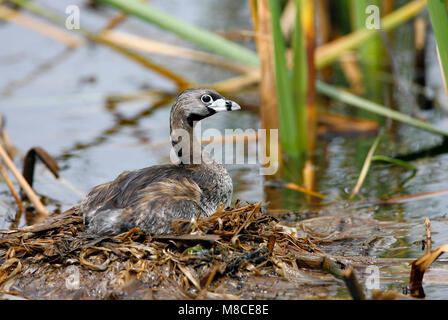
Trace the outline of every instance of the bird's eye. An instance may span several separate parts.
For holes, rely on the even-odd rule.
[[[211,96],[206,94],[207,95],[203,95],[201,98],[201,101],[204,103],[208,103],[212,101],[212,97]]]

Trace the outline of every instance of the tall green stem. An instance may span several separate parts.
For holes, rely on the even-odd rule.
[[[448,96],[448,84],[447,86],[448,78],[448,38],[447,34],[448,30],[448,11],[447,4],[446,0],[429,0],[427,4],[433,26],[434,31],[437,42],[438,49],[442,70],[444,77],[446,92]]]
[[[286,61],[286,48],[282,32],[280,26],[280,9],[278,0],[269,0],[269,9],[271,13],[273,43],[274,49],[274,66],[275,72],[278,107],[281,143],[284,151],[290,154],[298,154],[300,149],[298,141],[296,117],[296,111],[294,107],[290,77]]]

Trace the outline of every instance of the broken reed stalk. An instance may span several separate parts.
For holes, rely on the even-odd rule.
[[[31,187],[33,184],[35,164],[37,159],[39,159],[53,175],[56,179],[59,178],[59,173],[60,169],[55,159],[52,157],[41,147],[36,146],[30,149],[26,154],[24,160],[23,168],[22,172],[24,177]]]
[[[59,173],[60,169],[55,160],[42,148],[37,146],[30,149],[26,154],[24,158],[22,173],[23,176],[32,189],[33,184],[36,161],[38,158],[45,166],[53,175],[57,180],[59,177]],[[22,189],[21,196],[22,200],[26,200],[27,198]]]
[[[348,269],[344,270],[343,275],[343,279],[354,301],[355,300],[366,300],[362,287],[359,283],[353,269],[353,266],[350,266]]]
[[[448,252],[448,244],[443,245],[437,248],[433,251],[431,251],[432,244],[431,235],[431,224],[429,218],[425,218],[425,233],[426,237],[427,249],[425,253],[417,259],[410,263],[411,267],[410,280],[410,296],[418,298],[425,298],[425,293],[423,287],[423,278],[426,270],[430,268],[431,264],[438,259],[438,257],[444,253]]]
[[[11,172],[15,177],[17,181],[29,199],[33,204],[37,212],[43,216],[48,216],[50,213],[42,203],[39,198],[22,175],[8,155],[1,144],[0,146],[0,156],[4,162],[6,166]]]

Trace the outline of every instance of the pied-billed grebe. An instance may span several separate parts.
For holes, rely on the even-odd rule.
[[[231,200],[233,188],[231,177],[223,166],[212,160],[208,154],[199,148],[199,158],[195,154],[194,123],[212,115],[218,112],[239,110],[240,106],[236,103],[223,97],[214,90],[206,89],[188,89],[179,94],[171,109],[170,116],[170,135],[177,163],[153,166],[134,171],[126,171],[119,175],[114,181],[100,185],[92,189],[86,198],[81,204],[81,209],[88,231],[100,235],[114,235],[137,227],[146,233],[155,234],[162,234],[171,233],[171,219],[176,218],[193,218],[200,212],[208,216],[217,210],[219,204],[229,205]]]

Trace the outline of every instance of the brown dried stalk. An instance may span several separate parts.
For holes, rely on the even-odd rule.
[[[3,160],[5,164],[15,177],[29,199],[33,204],[35,208],[38,213],[45,217],[49,215],[50,213],[42,203],[31,187],[19,171],[2,146],[0,144],[0,156]]]
[[[424,299],[425,295],[422,284],[425,271],[429,268],[434,261],[442,254],[448,251],[448,244],[443,245],[437,248],[431,252],[431,237],[430,220],[426,217],[425,225],[427,249],[426,253],[411,263],[410,286],[410,296]]]
[[[366,300],[363,290],[357,279],[352,266],[349,267],[349,268],[344,271],[343,276],[344,281],[354,301],[355,300]]]

